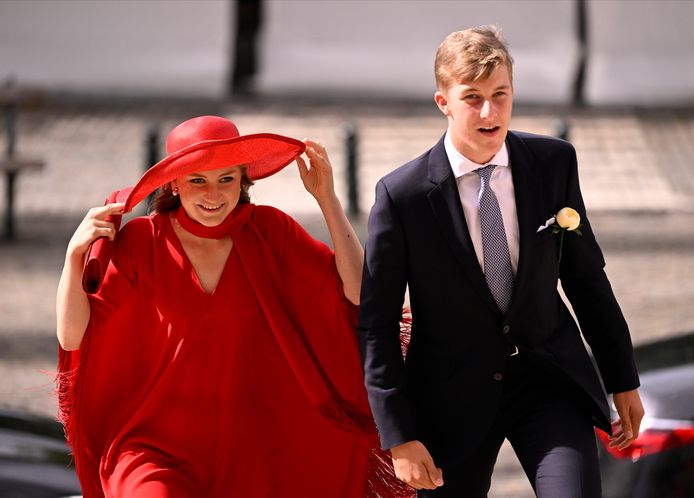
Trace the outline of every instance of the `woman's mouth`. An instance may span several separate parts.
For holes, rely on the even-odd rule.
[[[198,204],[198,205],[204,212],[213,213],[218,211],[225,205],[223,204],[217,204],[219,205],[211,204]]]

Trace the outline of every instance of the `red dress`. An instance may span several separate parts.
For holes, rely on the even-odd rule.
[[[235,241],[216,289],[211,294],[204,291],[174,231],[168,213],[133,219],[119,232],[112,259],[99,292],[90,296],[91,318],[79,352],[61,352],[61,408],[85,498],[106,497],[306,498],[353,498],[378,495],[366,481],[375,461],[370,450],[375,441],[363,383],[355,334],[356,308],[345,299],[331,249],[310,237],[296,222],[275,208],[245,205],[237,207],[241,219],[231,238]]]

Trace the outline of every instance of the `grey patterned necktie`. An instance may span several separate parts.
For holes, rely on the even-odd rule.
[[[488,286],[502,314],[507,312],[512,297],[514,275],[512,269],[508,245],[501,212],[497,198],[490,186],[490,179],[496,165],[491,164],[474,171],[480,176],[481,184],[478,199],[478,206],[483,249],[484,273]]]

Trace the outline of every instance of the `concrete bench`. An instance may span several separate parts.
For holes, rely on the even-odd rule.
[[[3,226],[4,230],[2,236],[4,240],[11,241],[15,239],[15,217],[14,206],[16,179],[21,172],[28,171],[38,171],[44,167],[44,162],[36,159],[17,158],[15,154],[16,144],[16,125],[17,105],[36,102],[39,98],[38,93],[19,89],[15,86],[13,81],[9,80],[0,90],[0,104],[4,116],[6,136],[6,146],[5,157],[0,159],[0,172],[4,172],[6,180],[6,202]]]

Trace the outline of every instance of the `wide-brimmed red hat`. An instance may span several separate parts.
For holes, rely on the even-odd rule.
[[[275,173],[290,163],[305,150],[305,144],[297,139],[270,133],[260,133],[241,136],[236,126],[231,120],[217,116],[200,116],[186,121],[174,128],[167,137],[166,146],[167,156],[149,169],[145,173],[134,187],[122,191],[117,201],[125,203],[125,212],[130,211],[136,205],[159,187],[177,178],[192,173],[220,168],[244,165],[248,177],[252,180],[262,179]]]

